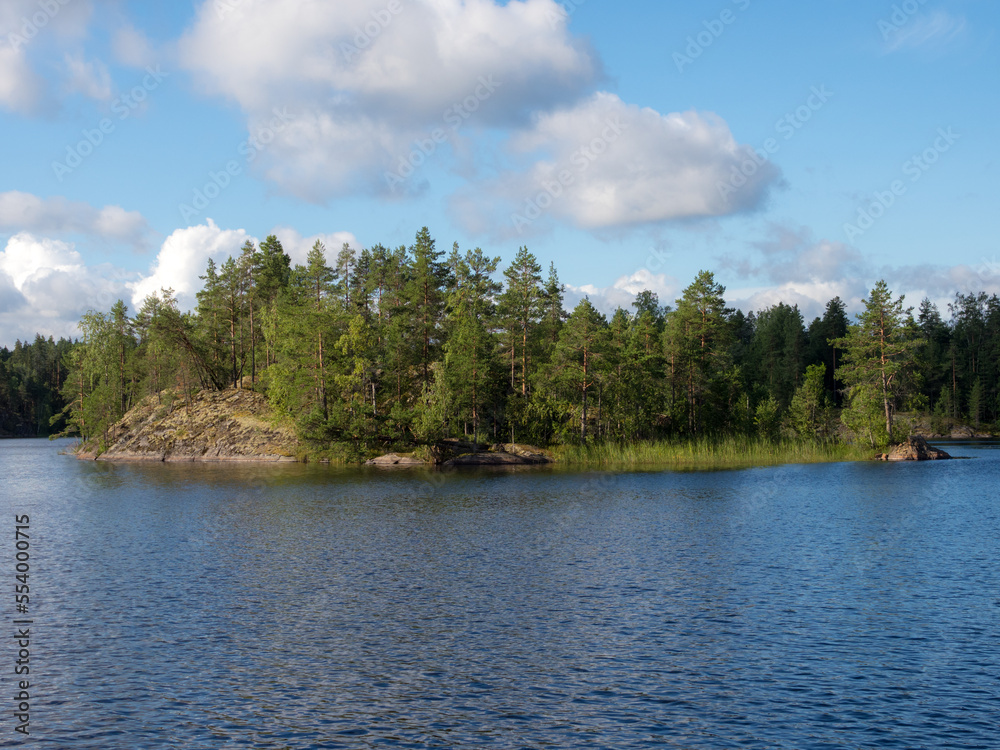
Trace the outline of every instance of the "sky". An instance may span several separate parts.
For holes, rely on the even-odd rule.
[[[275,234],[296,263],[319,238],[333,257],[346,241],[354,248],[408,245],[425,225],[441,250],[480,248],[508,263],[521,245],[558,270],[570,309],[585,295],[608,314],[647,288],[671,305],[701,269],[712,270],[732,306],[755,311],[780,302],[798,305],[808,323],[836,295],[856,314],[873,283],[882,277],[913,306],[929,296],[944,312],[956,292],[1000,292],[997,123],[1000,119],[1000,5],[992,0],[844,0],[836,3],[748,0],[612,3],[600,0],[198,0],[167,3],[114,0],[2,0],[0,21],[0,346],[41,335],[75,336],[80,315],[123,300],[135,311],[145,296],[168,286],[190,308],[209,258],[221,262],[245,243]]]

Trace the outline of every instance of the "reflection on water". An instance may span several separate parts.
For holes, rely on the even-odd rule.
[[[976,460],[904,465],[856,464],[781,467],[712,473],[523,471],[396,472],[293,465],[111,464],[74,461],[42,441],[1,441],[4,511],[31,514],[35,630],[33,736],[61,748],[367,748],[676,747],[680,748],[987,747],[995,745],[1000,591],[997,568],[999,451],[986,444],[949,445],[947,450]]]

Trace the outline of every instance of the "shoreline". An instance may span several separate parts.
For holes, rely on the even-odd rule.
[[[307,452],[297,456],[270,454],[244,455],[172,455],[159,452],[146,454],[131,453],[97,454],[91,450],[70,450],[65,453],[79,460],[116,463],[294,464],[317,464],[356,468],[440,470],[467,467],[517,468],[531,466],[590,469],[658,467],[681,470],[723,470],[785,465],[848,462],[878,462],[881,455],[867,448],[843,443],[827,444],[785,441],[774,443],[757,440],[731,440],[707,441],[646,442],[625,445],[607,444],[583,446],[555,446],[544,450],[548,460],[517,460],[517,454],[489,450],[459,454],[447,460],[419,459],[407,453],[392,453],[368,460],[347,461],[311,456]],[[986,442],[998,438],[933,438],[930,442]]]

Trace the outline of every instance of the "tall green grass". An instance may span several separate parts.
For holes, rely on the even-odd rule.
[[[871,451],[860,447],[838,442],[780,440],[776,441],[759,438],[731,436],[717,439],[704,438],[626,443],[603,443],[557,446],[552,449],[558,462],[571,465],[606,466],[662,465],[673,468],[708,469],[739,468],[794,463],[817,463],[861,460],[871,458]]]

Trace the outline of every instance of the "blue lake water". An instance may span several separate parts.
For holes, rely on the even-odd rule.
[[[56,748],[796,748],[995,748],[1000,746],[1000,449],[995,445],[949,445],[947,450],[973,460],[898,465],[877,463],[792,466],[719,472],[576,472],[547,469],[389,472],[296,465],[110,464],[79,461],[59,453],[68,442],[0,441],[0,565],[6,593],[14,586],[14,514],[31,515],[31,744]],[[21,743],[13,729],[15,648],[9,636],[0,649],[0,747]],[[0,598],[6,628],[16,616],[11,592]]]

